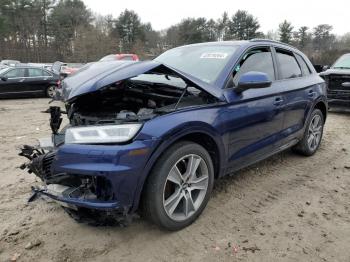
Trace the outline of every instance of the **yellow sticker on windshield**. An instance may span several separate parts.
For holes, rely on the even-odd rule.
[[[203,53],[200,57],[200,58],[205,59],[224,59],[226,58],[228,54],[226,53],[218,52],[214,52],[216,53]]]

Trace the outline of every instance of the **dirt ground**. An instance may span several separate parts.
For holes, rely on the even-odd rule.
[[[17,168],[24,160],[17,156],[16,146],[26,143],[34,143],[36,138],[48,136],[50,132],[48,121],[49,115],[40,113],[48,107],[48,99],[22,99],[20,100],[0,100],[0,261],[9,261],[13,259],[19,261],[131,261],[329,261],[350,261],[350,114],[330,113],[327,121],[323,143],[317,154],[309,158],[299,156],[287,151],[226,178],[217,181],[213,195],[205,211],[193,225],[179,232],[170,233],[162,231],[142,219],[135,219],[131,225],[125,228],[115,227],[94,227],[75,223],[56,203],[47,203],[41,199],[28,205],[26,201],[30,194],[30,186],[36,183],[35,176],[26,173]]]

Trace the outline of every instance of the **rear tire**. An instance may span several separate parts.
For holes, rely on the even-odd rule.
[[[162,228],[172,231],[179,230],[193,223],[203,211],[210,197],[214,181],[214,170],[212,161],[208,152],[201,145],[191,142],[183,141],[171,146],[158,160],[155,166],[151,172],[145,184],[145,191],[142,199],[143,215],[151,221]]]
[[[52,85],[52,86],[47,87],[45,91],[45,93],[46,97],[51,98],[53,98],[56,92],[56,86]]]
[[[306,156],[310,156],[314,154],[320,146],[323,134],[324,122],[324,117],[322,113],[319,109],[314,109],[314,110],[311,115],[307,124],[306,127],[302,140],[296,145],[292,148],[293,151],[299,154]]]

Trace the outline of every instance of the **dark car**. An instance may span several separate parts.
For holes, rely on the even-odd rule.
[[[318,75],[307,57],[295,48],[278,42],[263,40],[203,43],[175,48],[164,53],[152,61],[96,63],[86,66],[78,73],[64,80],[62,87],[69,125],[59,129],[62,120],[60,108],[51,106],[52,145],[47,141],[38,147],[24,146],[20,154],[31,160],[21,167],[35,173],[47,185],[33,190],[36,194],[42,194],[59,202],[71,216],[79,221],[96,221],[101,224],[113,220],[120,220],[139,210],[141,214],[160,226],[170,230],[178,230],[191,224],[203,211],[210,197],[215,180],[289,148],[305,156],[312,156],[320,146],[327,113],[326,86],[324,80]]]
[[[0,98],[20,97],[35,96],[46,96],[51,98],[54,96],[56,88],[60,84],[59,76],[47,70],[35,67],[18,66],[11,68],[11,67],[0,70]]]
[[[345,54],[339,58],[329,69],[321,73],[320,72],[320,76],[325,79],[327,86],[328,100],[330,107],[341,108],[350,108],[350,54]]]

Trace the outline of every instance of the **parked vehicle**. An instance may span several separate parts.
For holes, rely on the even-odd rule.
[[[44,95],[51,98],[54,96],[56,87],[59,85],[59,76],[58,76],[51,72],[41,68],[24,66],[16,66],[18,67],[11,68],[11,67],[0,70],[0,98],[8,98],[30,96]]]
[[[29,63],[26,65],[33,67],[37,67],[42,68],[47,70],[52,71],[52,64],[35,63],[34,63]]]
[[[4,69],[9,67],[9,66],[2,64],[0,64],[0,70]]]
[[[0,63],[0,64],[5,65],[11,67],[17,66],[16,65],[21,63],[20,61],[16,60],[2,60]]]
[[[339,58],[330,68],[326,68],[324,72],[320,73],[320,76],[325,79],[327,86],[328,100],[330,107],[343,108],[350,108],[350,54],[345,54]]]
[[[58,61],[56,61],[52,66],[51,70],[56,74],[60,75],[62,78],[62,79],[78,71],[84,64],[76,63],[71,63],[69,64]]]
[[[320,146],[327,113],[326,86],[306,56],[293,47],[278,42],[265,40],[204,43],[180,47],[167,51],[152,61],[95,63],[85,67],[79,73],[64,80],[62,85],[69,125],[60,130],[61,116],[60,107],[51,107],[52,144],[46,143],[39,147],[24,146],[20,154],[31,160],[21,167],[35,173],[47,186],[34,189],[35,194],[42,194],[59,202],[71,216],[79,221],[92,218],[99,223],[107,223],[112,219],[120,220],[138,210],[146,217],[163,228],[170,230],[179,230],[193,223],[204,209],[210,197],[215,180],[286,149],[291,148],[296,152],[306,156],[312,156]]]
[[[131,61],[139,61],[139,57],[135,54],[112,54],[108,55],[99,60],[100,61],[106,62],[107,61],[114,61],[118,60]]]

